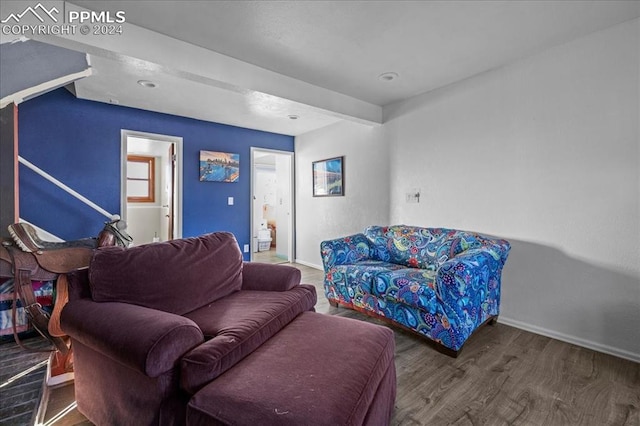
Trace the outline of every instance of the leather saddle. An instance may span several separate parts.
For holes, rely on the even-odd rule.
[[[34,279],[41,279],[34,274],[44,271],[56,274],[71,272],[88,266],[93,251],[97,246],[97,239],[91,238],[67,242],[50,242],[41,240],[32,226],[26,223],[9,224],[8,230],[13,240],[8,243],[14,243],[21,251],[32,254],[24,257],[26,266],[31,272]],[[3,260],[7,260],[8,255],[2,250]],[[13,245],[5,242],[2,244],[7,248]]]
[[[69,347],[63,338],[65,334],[60,328],[59,315],[68,300],[68,294],[66,274],[78,270],[87,268],[96,247],[114,245],[129,246],[133,239],[126,233],[126,222],[118,220],[105,222],[105,226],[97,238],[88,238],[65,242],[51,242],[42,240],[32,226],[26,223],[14,223],[7,228],[13,240],[3,239],[0,251],[0,277],[14,277],[14,295],[19,297],[34,328],[44,337],[51,342],[62,355],[67,355]],[[51,316],[37,303],[33,290],[32,281],[47,281],[56,280],[56,298]],[[18,344],[22,346],[15,331],[15,311],[17,303],[14,297],[13,312],[14,335]]]

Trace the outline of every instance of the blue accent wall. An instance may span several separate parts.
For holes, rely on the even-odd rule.
[[[77,99],[65,89],[58,89],[19,105],[19,152],[21,156],[110,212],[120,214],[121,129],[183,137],[183,236],[188,237],[216,231],[228,231],[235,234],[241,246],[251,242],[250,219],[250,147],[258,147],[292,152],[294,148],[294,137],[96,102]],[[97,236],[106,218],[39,176],[25,166],[20,164],[20,217],[66,240]],[[199,150],[231,152],[240,154],[240,177],[237,183],[199,182]],[[234,196],[235,205],[228,207],[226,199]]]

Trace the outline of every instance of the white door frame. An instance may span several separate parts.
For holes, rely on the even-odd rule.
[[[255,225],[254,211],[255,177],[254,171],[255,169],[255,152],[288,156],[290,160],[289,186],[291,213],[288,220],[288,240],[287,261],[293,263],[295,258],[295,178],[295,157],[294,152],[254,147],[250,147],[251,186],[250,193],[250,211],[251,261],[254,257],[254,246],[257,242],[253,236]]]
[[[121,129],[121,205],[121,216],[126,222],[127,208],[126,183],[126,173],[128,148],[127,143],[128,137],[136,137],[173,143],[175,147],[176,161],[175,167],[174,206],[174,238],[182,238],[183,223],[182,219],[183,211],[183,138],[181,137]]]

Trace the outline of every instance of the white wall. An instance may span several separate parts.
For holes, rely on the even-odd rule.
[[[311,266],[321,268],[320,243],[324,240],[361,232],[369,225],[388,223],[389,196],[389,171],[387,147],[382,135],[382,128],[345,122],[332,125],[325,128],[296,137],[295,146],[296,204],[296,261]],[[344,172],[345,197],[312,197],[312,162],[345,155]]]
[[[554,48],[507,67],[494,70],[459,83],[385,108],[384,139],[390,144],[390,222],[469,229],[500,236],[512,241],[512,250],[503,274],[501,318],[504,322],[597,349],[640,361],[640,224],[639,81],[640,23],[637,19]],[[423,189],[420,204],[407,204],[405,192],[414,186]],[[335,224],[327,231],[321,227],[317,233],[334,233],[340,228]],[[355,215],[342,208],[341,214]]]

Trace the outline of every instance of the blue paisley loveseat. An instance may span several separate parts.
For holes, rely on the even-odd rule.
[[[432,340],[440,351],[455,357],[471,334],[486,322],[495,323],[499,312],[501,273],[510,249],[508,241],[465,231],[442,228],[426,228],[402,225],[368,227],[364,233],[322,242],[321,249],[325,276],[324,281],[325,294],[332,306],[341,305],[387,321]]]

